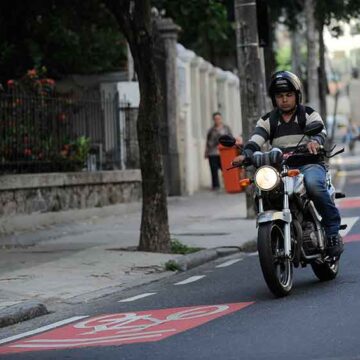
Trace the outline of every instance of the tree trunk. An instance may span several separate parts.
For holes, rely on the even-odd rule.
[[[269,42],[268,46],[264,47],[265,70],[265,82],[267,85],[270,84],[271,77],[272,75],[276,70],[276,60],[274,48],[275,28],[275,23],[271,22],[269,26]]]
[[[307,103],[311,106],[318,111],[320,106],[319,102],[318,75],[318,41],[315,14],[315,0],[305,0],[305,9],[307,41]]]
[[[255,126],[256,122],[265,110],[265,101],[264,97],[265,91],[264,77],[260,54],[261,49],[259,48],[258,39],[256,4],[255,2],[249,3],[248,0],[235,0],[235,7],[237,46],[238,65],[240,81],[241,101],[242,121],[243,135],[244,139],[248,139]],[[255,216],[252,194],[249,189],[247,192],[247,217],[251,218]]]
[[[163,100],[160,93],[160,86],[155,61],[151,15],[150,0],[136,0],[135,2],[127,0],[105,0],[107,7],[112,11],[128,41],[134,61],[135,70],[138,76],[140,91],[140,102],[137,126],[140,156],[140,163],[142,178],[142,190],[143,194],[141,228],[139,250],[161,252],[170,252],[170,238],[168,221],[167,200],[165,188],[163,167],[161,155],[160,134],[160,117]]]
[[[301,45],[302,47],[301,40],[301,34],[300,34],[298,29],[293,29],[295,30],[291,30],[291,45],[292,61],[291,65],[292,69],[292,72],[296,74],[299,78],[303,78],[303,75],[301,69]]]
[[[325,68],[325,47],[323,34],[324,24],[323,22],[318,22],[319,44],[319,91],[320,109],[319,107],[320,114],[324,122],[326,122],[327,112],[326,100],[327,92],[327,80]]]

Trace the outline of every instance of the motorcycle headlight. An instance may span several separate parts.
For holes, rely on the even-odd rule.
[[[263,166],[256,171],[255,176],[255,182],[256,186],[260,188],[260,190],[267,191],[273,190],[275,188],[280,184],[281,179],[280,175],[276,169],[270,166]]]

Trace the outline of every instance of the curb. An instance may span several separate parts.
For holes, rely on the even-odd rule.
[[[44,304],[36,301],[25,301],[25,302],[7,307],[0,310],[0,328],[15,324],[27,320],[32,319],[36,317],[48,314],[49,312]]]
[[[171,264],[178,270],[183,272],[188,270],[219,258],[229,256],[237,253],[244,252],[251,252],[256,251],[256,242],[253,240],[248,241],[240,247],[223,247],[211,249],[201,250],[195,253],[190,254],[170,260]]]

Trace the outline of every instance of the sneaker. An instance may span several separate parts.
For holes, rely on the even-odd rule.
[[[327,239],[327,254],[332,257],[336,257],[340,256],[344,249],[343,241],[341,236],[337,234],[337,235],[328,236]]]

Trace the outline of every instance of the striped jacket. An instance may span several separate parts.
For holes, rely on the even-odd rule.
[[[270,141],[272,147],[280,148],[284,153],[292,151],[300,140],[303,135],[303,129],[299,124],[300,112],[301,110],[298,105],[297,110],[289,122],[287,123],[283,120],[279,110],[276,109],[260,118],[257,123],[254,131],[244,148],[244,154],[250,158],[255,151],[261,151],[261,147],[268,141]],[[302,108],[305,112],[305,125],[315,122],[319,122],[324,123],[319,113],[307,106]],[[327,134],[325,126],[322,132],[310,138],[306,135],[301,144],[302,145],[306,144],[311,140],[317,141],[320,145],[324,145]],[[277,125],[273,134],[273,139],[270,139],[271,130],[270,119],[271,115],[277,118]]]

